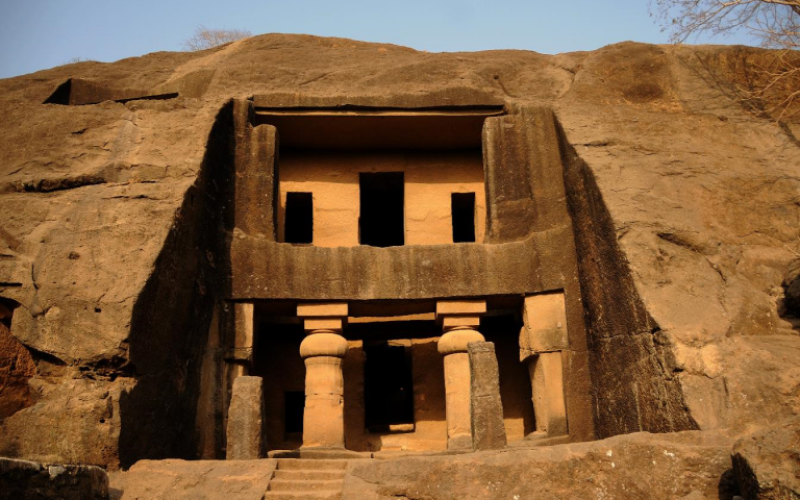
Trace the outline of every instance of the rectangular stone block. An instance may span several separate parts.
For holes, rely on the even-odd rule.
[[[541,352],[564,350],[568,348],[567,324],[564,294],[559,293],[529,296],[525,298],[523,316],[524,325],[520,333],[521,360],[525,360],[529,356]]]
[[[343,318],[310,318],[303,320],[304,328],[305,331],[323,330],[341,331],[343,328]]]
[[[460,300],[458,301],[439,301],[436,305],[436,311],[437,317],[441,315],[478,315],[486,313],[487,309],[485,300]]]
[[[504,424],[502,404],[499,383],[499,371],[494,344],[490,342],[471,342],[468,346],[471,385],[470,386],[471,422],[473,442],[473,450],[485,450],[506,448],[507,440]]]
[[[441,320],[442,326],[445,330],[456,327],[464,326],[474,328],[478,328],[480,325],[480,316],[446,316]]]
[[[311,318],[334,317],[344,318],[348,316],[348,303],[302,303],[297,305],[297,316],[301,318]]]
[[[265,412],[262,385],[263,381],[261,377],[243,376],[234,379],[231,401],[228,414],[227,435],[227,452],[226,459],[231,460],[239,460],[258,459],[266,456],[266,441],[264,425]]]

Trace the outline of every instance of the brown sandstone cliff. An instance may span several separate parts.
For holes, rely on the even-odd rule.
[[[792,307],[784,303],[784,282],[800,252],[800,124],[775,122],[739,99],[736,89],[766,51],[733,47],[668,47],[623,43],[591,52],[547,56],[525,51],[431,54],[400,47],[306,36],[264,35],[199,53],[158,53],[108,64],[80,62],[0,82],[0,265],[0,296],[15,306],[10,333],[26,347],[37,368],[28,382],[31,392],[1,391],[2,407],[27,406],[0,422],[0,454],[52,461],[91,463],[113,467],[141,458],[194,457],[218,444],[202,442],[195,424],[202,360],[216,355],[207,348],[212,306],[225,292],[214,271],[222,267],[225,238],[212,199],[221,186],[228,145],[213,143],[213,130],[233,127],[218,117],[230,99],[270,92],[302,93],[315,96],[413,94],[468,88],[491,92],[510,102],[552,106],[575,156],[587,164],[640,297],[659,329],[656,339],[676,357],[674,369],[691,416],[702,429],[729,427],[741,430],[800,413],[800,341]],[[90,80],[121,100],[143,93],[178,97],[78,105],[43,104],[68,78]],[[136,431],[150,426],[160,447],[143,449]],[[85,103],[100,91],[89,89]]]

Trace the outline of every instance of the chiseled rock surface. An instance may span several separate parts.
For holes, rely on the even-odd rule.
[[[28,384],[34,388],[21,409],[0,422],[0,453],[37,459],[126,466],[143,456],[197,456],[194,421],[200,369],[186,363],[201,358],[211,318],[210,295],[220,288],[206,278],[220,259],[184,221],[206,219],[196,204],[204,195],[195,189],[214,120],[229,99],[273,92],[322,96],[425,94],[434,90],[467,88],[493,93],[509,102],[552,106],[568,140],[593,173],[638,291],[659,329],[657,339],[673,353],[686,404],[700,429],[733,428],[744,430],[800,414],[800,341],[796,300],[784,303],[784,285],[800,254],[800,128],[797,122],[778,123],[741,105],[736,86],[746,83],[744,67],[770,57],[768,52],[740,47],[666,47],[625,42],[593,51],[550,56],[524,51],[431,54],[397,46],[309,36],[263,35],[199,53],[157,53],[110,63],[83,62],[0,81],[0,282],[0,296],[18,302],[11,325],[11,335],[28,348],[37,367]],[[182,93],[177,99],[68,106],[42,103],[71,76],[118,88]],[[149,429],[163,433],[143,442],[137,425],[148,421],[185,423],[179,432],[155,425]],[[162,264],[164,281],[150,281],[160,255],[171,244],[182,249],[180,257]],[[170,401],[154,415],[139,413],[140,400]],[[153,315],[155,302],[171,313]]]
[[[102,468],[92,466],[58,465],[44,465],[39,463],[0,457],[0,498],[19,500],[41,500],[48,499],[71,500],[109,500],[109,483],[107,474]]]
[[[698,499],[731,500],[735,492],[727,489],[725,474],[731,468],[729,440],[723,434],[689,431],[672,435],[630,434],[590,443],[561,445],[531,450],[510,449],[503,451],[489,451],[453,456],[408,457],[388,460],[353,461],[346,476],[343,500],[422,499],[428,500],[535,499],[548,500],[565,499],[616,499],[629,498],[657,500]]]
[[[146,460],[138,462],[126,472],[114,472],[109,474],[111,498],[115,500],[261,500],[275,469],[276,461],[271,459],[260,460],[202,461],[166,460],[156,461]]]
[[[738,441],[733,448],[733,469],[744,500],[800,500],[800,419],[793,419],[770,428],[756,432]]]

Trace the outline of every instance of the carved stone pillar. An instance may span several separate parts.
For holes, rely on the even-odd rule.
[[[347,317],[347,304],[302,304],[298,305],[298,316],[302,318],[307,335],[300,346],[300,353],[306,365],[305,392],[305,403],[303,427],[303,447],[344,448],[344,412],[342,363],[348,349],[348,343],[341,333]]]
[[[568,426],[564,392],[562,352],[568,349],[568,341],[564,295],[560,293],[526,296],[523,314],[524,325],[520,334],[520,360],[527,365],[531,382],[533,407],[536,421],[536,431],[532,437],[551,437],[568,434]]]
[[[438,343],[438,351],[444,355],[445,388],[448,449],[472,449],[471,402],[471,376],[468,346],[469,342],[481,342],[486,340],[476,329],[480,323],[480,316],[486,312],[486,301],[443,301],[437,303],[437,319],[441,322],[444,333]]]

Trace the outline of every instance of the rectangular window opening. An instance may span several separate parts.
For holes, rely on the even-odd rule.
[[[411,365],[411,359],[403,346],[378,345],[380,346],[365,346],[365,423],[368,430],[376,432],[383,432],[414,423],[413,391]]]
[[[313,240],[313,202],[312,193],[300,192],[288,192],[286,199],[284,234],[284,241],[288,243],[303,244],[310,244]]]
[[[470,242],[476,242],[475,229],[475,193],[452,193],[451,202],[452,216],[453,238],[453,243]]]
[[[305,399],[304,391],[286,391],[284,394],[284,411],[285,435],[302,434],[303,430],[303,423]]]
[[[404,172],[389,172],[387,173],[360,173],[360,203],[359,234],[360,244],[379,247],[404,246]]]

